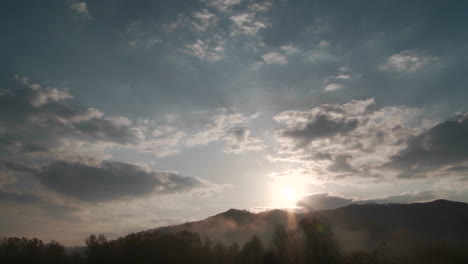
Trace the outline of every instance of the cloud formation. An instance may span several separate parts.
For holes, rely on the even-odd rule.
[[[133,121],[121,116],[108,116],[98,109],[92,108],[82,108],[68,101],[73,98],[67,91],[30,82],[29,78],[17,76],[15,87],[11,89],[2,89],[0,95],[0,118],[4,121],[0,123],[0,153],[22,155],[40,154],[46,156],[68,150],[69,154],[100,152],[103,159],[106,148],[113,146],[120,146],[130,148],[138,151],[151,153],[159,157],[176,154],[185,148],[207,145],[211,142],[220,141],[226,142],[226,152],[260,151],[264,148],[262,141],[252,136],[248,127],[250,122],[255,119],[257,115],[247,116],[239,112],[234,108],[223,108],[207,111],[201,111],[164,117],[153,120],[148,119]],[[193,127],[186,126],[189,119],[199,120]]]
[[[452,172],[459,172],[454,174],[458,176],[460,171],[466,171],[465,167],[468,162],[468,115],[464,114],[460,114],[451,120],[441,122],[426,130],[421,133],[410,138],[406,147],[390,158],[392,159],[385,166],[399,170],[401,172],[400,177],[407,178],[425,176],[426,173],[430,175],[437,171],[440,176],[454,175]]]
[[[333,91],[338,90],[343,88],[343,86],[339,84],[334,83],[330,83],[325,86],[325,90],[328,91]],[[348,77],[347,76],[343,76],[341,75],[336,78],[348,79],[344,77]]]
[[[45,87],[39,84],[30,82],[29,78],[17,76],[17,82],[14,88],[3,89],[0,94],[0,117],[2,121],[0,125],[0,144],[2,148],[1,153],[7,153],[19,155],[34,153],[51,154],[52,150],[58,148],[66,142],[113,143],[122,145],[135,144],[143,139],[142,131],[129,120],[123,117],[113,116],[107,116],[97,109],[91,108],[80,108],[68,103],[68,99],[73,97],[66,91],[51,87]]]
[[[260,151],[264,149],[265,145],[261,139],[251,136],[251,131],[246,127],[259,116],[257,114],[246,116],[238,112],[233,108],[219,108],[209,114],[207,120],[205,116],[203,121],[199,119],[198,120],[203,127],[199,132],[187,136],[184,141],[184,144],[190,147],[207,145],[208,144],[215,141],[222,140],[226,143],[225,151],[237,153],[248,151]],[[206,110],[198,113],[194,113],[196,117],[198,114],[206,115]]]
[[[37,202],[41,201],[41,198],[36,195],[32,194],[25,194],[13,192],[9,192],[0,190],[0,203],[10,202],[16,204],[16,203],[27,204],[37,203]]]
[[[406,140],[422,131],[424,127],[416,118],[419,110],[402,107],[393,107],[375,108],[373,99],[355,100],[345,104],[326,104],[304,111],[295,110],[282,112],[275,116],[275,120],[283,126],[274,133],[279,146],[277,153],[271,159],[299,163],[313,174],[326,178],[349,176],[370,177],[390,177],[392,173],[383,174],[381,166],[389,161],[391,157],[406,147]]]
[[[330,138],[339,135],[345,135],[357,128],[360,122],[366,121],[362,116],[365,112],[367,107],[374,103],[373,99],[363,101],[357,101],[344,105],[325,105],[306,111],[290,111],[282,112],[273,118],[278,122],[286,125],[288,127],[276,131],[277,138],[281,140],[286,140],[294,145],[297,149],[306,148],[312,141],[323,138]]]
[[[287,64],[288,61],[286,57],[283,55],[279,53],[275,52],[270,52],[268,53],[267,53],[262,56],[263,60],[266,64]]]
[[[137,165],[111,161],[105,161],[95,165],[82,164],[63,161],[54,161],[43,168],[35,175],[41,183],[50,189],[63,195],[75,198],[82,201],[92,202],[113,200],[123,198],[134,198],[150,194],[167,194],[184,191],[185,192],[199,188],[205,188],[209,187],[209,183],[198,178],[186,176],[173,172],[159,171],[149,170]]]
[[[85,19],[87,19],[91,20],[92,18],[89,12],[87,5],[84,1],[79,1],[71,3],[70,8],[71,9],[79,16]]]
[[[380,69],[387,71],[406,72],[411,73],[420,70],[427,65],[436,60],[436,58],[434,57],[421,55],[414,51],[406,50],[396,54],[395,54],[387,58],[386,62],[380,66]]]

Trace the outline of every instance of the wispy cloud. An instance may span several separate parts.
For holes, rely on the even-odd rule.
[[[79,1],[71,3],[70,8],[71,9],[81,18],[92,20],[92,17],[88,9],[87,4],[83,1]]]
[[[422,69],[426,66],[438,59],[431,56],[423,55],[415,51],[406,50],[396,54],[395,54],[387,58],[386,62],[380,66],[380,70],[389,71],[404,72],[411,73],[416,72]]]
[[[268,52],[262,56],[263,60],[266,64],[287,64],[288,62],[287,58],[283,55],[279,53],[275,52]]]
[[[325,90],[328,91],[332,91],[339,90],[343,88],[344,88],[344,86],[339,84],[333,83],[329,83],[331,84],[327,84],[325,87]]]

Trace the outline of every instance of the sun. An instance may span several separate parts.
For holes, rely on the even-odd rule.
[[[290,202],[296,201],[298,197],[298,195],[297,190],[291,187],[287,187],[282,190],[282,195],[284,199]]]

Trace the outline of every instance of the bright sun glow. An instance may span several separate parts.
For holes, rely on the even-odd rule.
[[[297,200],[297,192],[294,188],[288,187],[282,190],[282,194],[283,198],[291,202]]]

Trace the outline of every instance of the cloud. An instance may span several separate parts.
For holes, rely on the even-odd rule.
[[[320,63],[318,62],[324,63],[328,63],[334,61],[338,60],[337,59],[336,55],[330,53],[325,51],[324,49],[315,49],[313,50],[305,51],[303,55],[305,61],[312,63]]]
[[[424,67],[437,59],[437,58],[429,56],[422,55],[414,51],[406,50],[397,54],[391,55],[393,56],[388,57],[386,63],[380,66],[380,69],[386,71],[391,71],[412,73],[420,70]]]
[[[410,138],[406,147],[395,155],[391,157],[391,161],[383,166],[399,170],[401,172],[400,176],[405,178],[418,177],[426,173],[431,174],[435,171],[442,171],[439,175],[458,175],[459,168],[463,168],[465,163],[468,163],[468,115],[464,114],[460,114],[453,119],[439,123],[426,130],[421,133]]]
[[[247,13],[242,13],[231,16],[230,18],[234,23],[236,30],[232,32],[231,36],[232,35],[234,35],[242,33],[249,35],[256,35],[260,30],[268,27],[269,25],[268,23],[257,17],[255,13],[249,13],[245,12]]]
[[[186,52],[201,59],[206,59],[210,61],[216,61],[220,60],[223,56],[224,49],[223,44],[223,40],[219,37],[215,38],[214,39],[214,40],[209,43],[207,43],[199,39],[195,41],[195,43],[190,44],[186,46]]]
[[[240,153],[248,151],[260,151],[265,150],[266,146],[263,141],[257,138],[250,136],[251,131],[241,127],[235,127],[230,129],[224,138],[227,145],[226,152],[235,153]]]
[[[350,165],[349,161],[352,160],[352,156],[348,154],[349,155],[339,155],[339,154],[334,156],[331,160],[332,161],[328,167],[327,168],[328,171],[335,172],[356,172],[356,170]]]
[[[322,138],[331,137],[338,135],[344,135],[357,128],[360,120],[354,116],[343,111],[340,106],[328,105],[324,105],[313,109],[309,111],[289,111],[283,112],[275,116],[274,119],[278,122],[286,124],[288,128],[277,130],[276,135],[280,138],[287,138],[296,143],[296,147],[307,146],[311,141]],[[367,106],[373,103],[373,99],[363,103],[366,105],[360,110],[364,112]]]
[[[35,83],[31,83],[27,77],[17,77],[15,87],[0,92],[0,121],[0,143],[2,147],[0,154],[19,155],[25,155],[36,154],[49,155],[62,146],[70,144],[94,143],[88,148],[98,148],[108,144],[135,145],[144,139],[143,131],[126,118],[117,116],[107,116],[98,109],[90,108],[81,108],[68,102],[72,97],[68,92],[57,88],[43,86]]]
[[[396,171],[385,171],[385,177],[381,166],[389,162],[391,157],[406,147],[407,140],[425,129],[425,125],[417,117],[420,112],[416,109],[401,107],[390,107],[376,108],[372,98],[365,100],[356,100],[343,104],[326,104],[307,110],[292,110],[279,113],[274,118],[281,126],[275,133],[275,138],[279,145],[277,151],[269,157],[274,161],[281,161],[294,162],[315,177],[325,179],[348,177],[368,177],[385,178],[394,176]]]
[[[330,42],[326,40],[321,40],[319,44],[319,47],[324,48],[328,47],[330,46]]]
[[[109,116],[94,108],[82,108],[68,101],[73,97],[67,92],[56,88],[46,87],[32,83],[25,77],[17,77],[17,87],[7,90],[3,90],[0,94],[0,133],[0,155],[37,156],[44,158],[66,158],[75,162],[78,156],[81,160],[89,158],[104,160],[109,158],[105,151],[112,147],[121,147],[131,149],[135,151],[151,153],[158,157],[173,155],[184,149],[208,144],[215,141],[226,141],[226,152],[241,153],[247,151],[258,151],[264,148],[262,140],[254,137],[249,129],[250,123],[258,115],[246,116],[233,108],[222,108],[211,110],[181,113],[174,115],[172,120],[158,117],[153,120],[144,119],[133,121],[121,116]],[[241,128],[244,133],[244,138],[235,136],[235,130]]]
[[[351,79],[351,76],[347,74],[340,74],[336,76],[333,78],[340,79],[346,80]]]
[[[196,22],[194,22],[194,24],[198,30],[205,30],[210,24],[211,23],[216,20],[216,15],[213,14],[208,11],[209,10],[203,9],[202,12],[195,12],[194,14],[194,18],[198,19],[198,23]]]
[[[201,122],[204,126],[202,130],[192,135],[185,137],[184,144],[190,147],[204,145],[206,145],[212,142],[222,140],[226,142],[225,152],[240,153],[248,151],[259,151],[264,150],[265,146],[262,140],[251,136],[251,131],[245,127],[259,115],[255,114],[250,116],[246,116],[238,112],[233,108],[220,108],[215,111],[215,113],[211,113],[211,116],[208,121]]]
[[[91,20],[92,18],[90,14],[86,3],[84,2],[74,2],[70,5],[70,9],[72,9],[78,15],[83,18]]]
[[[287,64],[288,62],[287,58],[283,55],[279,53],[275,52],[268,52],[262,56],[263,60],[266,64]]]
[[[31,167],[18,163],[6,160],[1,160],[0,158],[0,169],[1,167],[2,171],[11,170],[16,172],[25,173],[33,173],[37,171],[35,168]]]
[[[133,164],[111,161],[105,161],[95,165],[88,164],[72,163],[64,161],[54,161],[43,168],[35,175],[43,185],[52,190],[63,195],[87,202],[106,201],[124,198],[134,198],[152,194],[167,194],[179,192],[188,192],[195,189],[200,189],[209,188],[211,184],[198,178],[182,175],[175,172],[159,171],[152,170]]]
[[[287,54],[293,54],[298,52],[299,50],[299,48],[291,44],[287,44],[289,45],[284,45],[279,48],[282,50]]]
[[[343,88],[344,86],[339,84],[333,83],[326,85],[325,88],[326,91],[333,91],[338,90]]]
[[[38,196],[33,194],[26,194],[11,192],[7,192],[0,190],[0,203],[6,203],[4,202],[10,203],[14,203],[29,204],[36,203],[43,200]]]
[[[221,11],[225,11],[230,8],[241,3],[241,0],[202,0],[202,2],[206,2],[207,4],[216,8]]]

